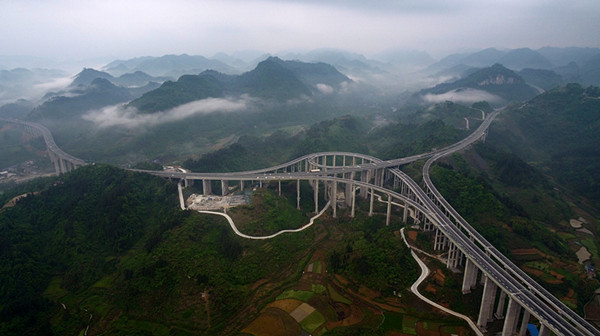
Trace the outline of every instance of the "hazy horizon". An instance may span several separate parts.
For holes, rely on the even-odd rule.
[[[410,3],[387,0],[371,2],[330,0],[326,1],[273,0],[169,1],[82,1],[64,0],[49,2],[37,1],[26,2],[0,1],[0,9],[4,14],[0,24],[2,55],[38,57],[58,64],[79,61],[102,63],[110,60],[173,54],[201,55],[211,57],[219,52],[231,54],[237,51],[253,50],[274,54],[300,50],[305,51],[324,48],[341,49],[369,56],[392,49],[425,51],[437,59],[454,52],[475,51],[490,47],[512,49],[526,47],[537,49],[545,46],[560,47],[600,47],[600,38],[597,33],[600,29],[600,2],[581,0],[565,3],[558,1],[506,1],[499,3],[464,0],[450,4],[440,0],[429,0]]]

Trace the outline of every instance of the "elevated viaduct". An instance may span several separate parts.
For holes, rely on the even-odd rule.
[[[41,135],[44,139],[49,157],[54,166],[56,173],[59,174],[65,173],[87,164],[85,161],[75,157],[63,151],[57,146],[49,129],[42,125],[37,123],[15,119],[0,118],[0,121],[17,125],[24,128],[29,133],[32,135]]]
[[[319,192],[331,203],[332,216],[336,217],[340,203],[349,208],[349,216],[355,216],[357,198],[369,199],[369,215],[373,215],[374,197],[386,203],[386,225],[395,216],[405,222],[410,219],[424,230],[434,232],[434,250],[447,251],[446,266],[463,273],[462,292],[467,294],[476,286],[483,285],[483,292],[476,324],[484,333],[488,324],[494,320],[503,320],[502,335],[525,335],[528,323],[535,318],[541,326],[540,335],[548,335],[552,332],[557,335],[600,335],[600,331],[564,304],[532,279],[503,255],[454,210],[435,188],[429,176],[430,167],[438,159],[466,148],[477,141],[485,139],[488,127],[500,111],[495,111],[487,116],[478,128],[466,138],[450,146],[431,152],[408,157],[385,161],[363,154],[339,152],[313,153],[274,167],[249,171],[230,173],[194,173],[151,171],[139,171],[167,178],[184,180],[186,186],[196,181],[201,181],[204,194],[212,194],[213,181],[219,181],[222,195],[228,194],[232,184],[242,190],[248,180],[258,184],[277,183],[281,192],[281,181],[296,181],[297,207],[300,205],[300,181],[307,180],[314,191],[315,213],[319,211]],[[428,159],[423,168],[423,188],[399,169],[399,166],[422,159]],[[338,195],[343,195],[344,205]]]

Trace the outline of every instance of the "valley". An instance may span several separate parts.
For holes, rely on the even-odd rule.
[[[581,317],[584,311],[591,320],[597,310],[598,212],[594,147],[597,137],[597,88],[571,84],[551,88],[542,94],[510,84],[531,87],[515,72],[496,64],[452,83],[425,89],[397,104],[399,98],[355,93],[370,89],[322,63],[306,63],[271,57],[241,75],[205,71],[164,83],[136,98],[122,96],[126,104],[114,106],[112,100],[103,101],[99,110],[85,100],[125,79],[86,70],[74,82],[81,99],[50,99],[34,108],[20,125],[43,124],[36,133],[2,117],[2,131],[17,155],[6,155],[6,162],[27,159],[53,177],[3,186],[2,205],[19,195],[28,195],[0,211],[0,224],[5,231],[2,254],[2,332],[175,335],[201,334],[437,335],[524,332],[529,323],[556,334],[597,334],[597,328]],[[401,229],[432,271],[419,290],[431,300],[472,319],[471,326],[420,301],[409,289],[417,279],[420,269],[402,240]],[[197,195],[198,210],[226,211],[230,218],[184,210],[189,195]],[[37,136],[42,128],[52,132],[56,140],[44,141]],[[434,96],[449,97],[459,92],[456,101],[435,102]],[[470,94],[476,99],[493,95],[502,99],[464,101]],[[477,92],[494,85],[483,97]]]

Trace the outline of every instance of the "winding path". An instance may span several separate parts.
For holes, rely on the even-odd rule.
[[[411,254],[415,260],[419,265],[421,269],[421,274],[417,280],[413,284],[410,289],[418,298],[431,305],[449,314],[457,317],[466,321],[474,332],[479,336],[485,336],[479,329],[473,321],[467,316],[451,310],[432,301],[420,293],[418,289],[422,282],[427,278],[430,273],[430,271],[425,263],[418,257],[414,251],[416,250],[420,252],[424,252],[409,245],[404,233],[404,226],[400,231],[403,239],[407,247],[411,248]]]
[[[273,234],[265,236],[254,236],[245,234],[240,231],[235,224],[233,220],[228,214],[220,212],[204,210],[198,210],[199,213],[209,214],[222,216],[226,218],[229,224],[232,229],[238,236],[249,239],[257,240],[261,240],[270,239],[280,235],[284,233],[295,233],[300,232],[310,227],[314,224],[314,220],[320,217],[330,206],[331,202],[329,201],[323,208],[321,211],[314,216],[310,218],[309,222],[305,225],[297,229],[289,229],[281,230]],[[181,180],[178,184],[178,190],[179,196],[180,206],[182,210],[186,210],[185,203],[182,191],[182,185]]]

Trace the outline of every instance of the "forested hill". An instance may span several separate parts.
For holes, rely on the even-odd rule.
[[[497,121],[491,126],[489,138],[493,143],[500,144],[523,159],[547,171],[561,184],[585,195],[600,205],[600,178],[597,173],[600,169],[600,99],[600,89],[596,87],[584,88],[578,84],[569,84],[539,95],[524,105],[507,110],[500,115]]]
[[[145,94],[141,97],[131,102],[130,105],[145,113],[151,113],[170,108],[193,101],[211,97],[215,98],[230,95],[237,95],[248,94],[255,97],[280,101],[301,97],[302,95],[309,96],[322,90],[331,90],[338,89],[343,82],[347,82],[351,80],[331,66],[323,63],[304,63],[296,61],[284,61],[276,57],[272,57],[259,63],[255,69],[240,75],[226,75],[210,70],[197,75],[184,75],[174,82],[170,81],[166,82],[159,88]]]
[[[205,172],[239,171],[269,167],[313,152],[330,151],[343,151],[369,154],[384,159],[392,159],[425,152],[454,143],[467,135],[469,132],[451,125],[455,119],[473,115],[480,115],[480,111],[455,104],[437,104],[434,109],[426,114],[430,117],[421,116],[421,112],[411,116],[409,122],[394,123],[374,128],[367,120],[351,116],[345,116],[315,124],[308,129],[293,136],[278,132],[267,137],[243,136],[236,143],[217,151],[202,155],[198,160],[190,159],[184,162],[184,166],[194,171]]]
[[[468,88],[482,90],[498,96],[508,101],[518,101],[528,99],[534,97],[537,92],[534,88],[528,85],[523,78],[513,71],[500,64],[494,64],[493,66],[479,70],[466,77],[451,83],[442,83],[432,88],[420,91],[423,94],[429,93],[436,94],[440,94],[456,90]]]
[[[19,200],[16,206],[0,210],[0,331],[2,335],[51,334],[48,318],[57,311],[58,303],[49,301],[42,293],[48,288],[52,278],[58,276],[61,290],[75,293],[92,285],[105,275],[114,272],[117,259],[153,230],[174,225],[181,216],[175,212],[177,203],[175,185],[155,177],[128,172],[107,166],[90,165],[79,169],[67,175],[40,184],[21,187],[22,191],[37,192]],[[79,323],[73,308],[69,307],[71,315],[64,316],[66,331]],[[64,334],[55,330],[55,334]]]
[[[130,172],[104,165],[89,165],[55,178],[33,181],[1,196],[2,206],[13,196],[29,192],[13,206],[0,210],[0,335],[83,335],[86,330],[88,335],[172,335],[223,334],[225,328],[240,328],[252,315],[245,309],[255,294],[250,285],[268,277],[279,282],[296,273],[301,259],[305,258],[314,236],[310,230],[269,240],[268,245],[263,241],[252,241],[237,237],[222,218],[179,210],[176,184],[154,176]],[[274,202],[260,206],[269,216],[268,223],[306,222],[306,217],[291,205]]]

